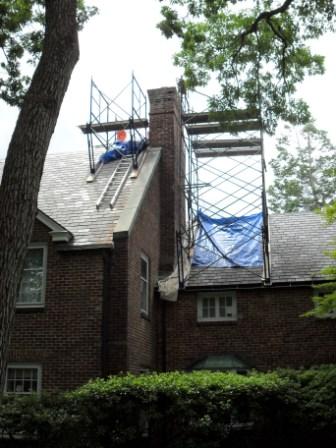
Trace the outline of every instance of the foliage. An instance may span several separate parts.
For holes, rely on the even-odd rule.
[[[305,432],[308,440],[314,438],[315,440],[324,435],[329,434],[335,442],[336,438],[336,370],[335,365],[326,365],[304,370],[279,370],[278,373],[281,378],[287,381],[288,388],[286,392],[289,404],[285,418],[286,431],[300,434],[301,438]]]
[[[321,273],[325,275],[328,281],[320,284],[315,287],[316,293],[313,298],[314,308],[303,315],[307,317],[327,317],[336,318],[336,266],[335,262],[336,258],[336,241],[329,243],[334,246],[334,248],[325,252],[326,255],[329,256],[334,263],[322,269]],[[336,201],[324,207],[321,212],[329,225],[336,221]]]
[[[39,400],[35,397],[16,398],[10,397],[0,407],[0,426],[9,436],[20,435],[34,448],[47,446],[81,448],[161,446],[166,448],[189,447],[211,448],[225,446],[275,447],[286,446],[294,440],[298,443],[304,441],[307,447],[313,447],[310,441],[330,442],[335,441],[336,427],[336,366],[324,366],[319,368],[299,371],[286,370],[270,373],[252,373],[246,376],[230,373],[199,372],[187,373],[172,372],[164,374],[112,376],[107,379],[97,379],[72,392],[63,395],[45,396]]]
[[[229,0],[164,0],[162,11],[163,19],[158,26],[167,38],[177,36],[181,41],[181,50],[175,55],[175,63],[183,68],[187,87],[205,86],[212,77],[216,77],[220,87],[220,93],[211,99],[210,106],[217,110],[234,109],[240,107],[257,108],[261,107],[266,128],[270,132],[274,131],[279,118],[294,124],[305,123],[311,120],[307,104],[302,100],[295,97],[297,85],[308,75],[322,74],[324,70],[324,61],[322,56],[311,52],[308,46],[309,39],[316,39],[328,31],[334,29],[336,17],[333,0],[318,0],[307,4],[306,0],[285,0],[281,6],[275,0],[261,0],[256,2]]]
[[[30,77],[22,72],[26,72],[29,65],[35,66],[41,54],[44,34],[45,14],[44,0],[0,0],[0,44],[1,50],[0,65],[1,69],[0,78],[0,98],[12,105],[21,105],[22,101],[30,82]],[[92,15],[96,14],[97,10],[95,7],[86,7],[83,0],[77,0],[78,4],[78,11],[77,18],[79,30]],[[23,71],[22,66],[27,66]]]
[[[31,446],[43,448],[47,446],[52,448],[67,447],[71,447],[74,441],[76,425],[78,424],[78,418],[71,413],[70,403],[61,395],[53,394],[55,395],[45,395],[41,397],[33,396],[7,396],[0,404],[0,418],[1,438],[12,440],[22,439],[36,442]]]
[[[234,421],[246,423],[249,418],[256,422],[265,418],[265,409],[271,410],[275,404],[277,395],[283,384],[275,375],[254,375],[247,377],[231,374],[200,372],[189,374],[173,372],[172,373],[153,375],[112,377],[107,380],[97,380],[83,387],[74,393],[73,397],[88,411],[86,420],[91,422],[91,431],[85,438],[94,441],[96,437],[95,427],[101,428],[99,433],[102,446],[108,446],[113,443],[117,446],[126,446],[140,439],[144,431],[148,431],[151,436],[155,437],[155,429],[166,438],[161,443],[170,447],[194,447],[197,440],[197,447],[218,447],[232,434]]]
[[[329,140],[325,131],[319,130],[311,123],[302,128],[300,139],[294,152],[294,144],[291,132],[289,132],[278,141],[277,148],[277,155],[270,163],[274,173],[274,180],[268,191],[269,204],[272,211],[277,212],[293,212],[319,209],[334,200],[336,188],[336,148]]]

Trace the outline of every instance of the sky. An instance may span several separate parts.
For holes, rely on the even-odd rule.
[[[178,40],[167,40],[156,27],[160,19],[160,2],[156,0],[91,0],[86,3],[97,5],[100,11],[98,16],[92,18],[80,35],[80,60],[74,70],[70,85],[64,101],[49,151],[87,151],[86,139],[77,126],[86,123],[89,117],[90,81],[92,77],[101,90],[111,97],[120,91],[130,80],[133,71],[144,92],[148,89],[166,86],[174,86],[182,71],[173,65],[172,56],[178,48]],[[336,80],[335,35],[329,35],[314,44],[314,49],[326,56],[326,75],[311,78],[300,87],[300,93],[310,105],[318,127],[327,130],[332,141],[336,142],[336,128],[334,108],[336,103],[336,93],[335,84]],[[16,122],[17,110],[0,103],[0,111],[2,135],[0,146],[0,157],[4,157]],[[274,140],[266,139],[266,155],[269,159],[274,152]]]

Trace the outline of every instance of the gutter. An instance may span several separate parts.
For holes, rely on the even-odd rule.
[[[187,287],[183,290],[180,290],[180,292],[185,292],[206,291],[236,290],[257,290],[255,289],[264,290],[284,288],[292,288],[311,287],[319,283],[325,283],[331,280],[323,279],[318,280],[304,281],[299,282],[291,281],[281,283],[261,284],[234,285],[198,286]]]

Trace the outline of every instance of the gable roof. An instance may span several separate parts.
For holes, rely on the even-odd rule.
[[[110,197],[105,198],[100,207],[96,207],[97,202],[113,173],[117,168],[119,160],[103,165],[93,182],[86,182],[89,175],[89,163],[86,151],[65,153],[54,152],[47,155],[42,178],[38,200],[38,208],[56,224],[67,231],[73,236],[68,246],[75,248],[98,247],[111,247],[113,240],[113,235],[120,218],[125,214],[132,217],[127,220],[131,223],[137,211],[145,193],[143,186],[148,184],[160,157],[160,150],[153,148],[148,148],[143,154],[142,168],[136,173],[130,171],[112,210],[109,205]],[[120,186],[122,179],[117,175],[113,180],[113,191]],[[128,199],[133,196],[133,210],[128,210]],[[139,184],[143,185],[141,189],[142,195],[138,193],[137,188]],[[0,175],[4,164],[3,161],[0,165]]]
[[[272,284],[309,283],[324,280],[320,272],[323,267],[332,264],[332,260],[324,254],[324,251],[331,248],[330,242],[336,239],[336,224],[328,225],[318,214],[310,212],[299,212],[301,213],[274,214],[269,216],[271,270],[271,278]],[[222,268],[210,267],[206,268],[192,267],[187,284],[187,288],[233,287],[253,285],[262,286],[262,270],[258,268],[247,269],[243,268]]]
[[[50,229],[49,235],[50,234],[53,242],[70,242],[73,237],[72,233],[51,218],[46,214],[40,210],[39,209],[36,217],[39,221]]]

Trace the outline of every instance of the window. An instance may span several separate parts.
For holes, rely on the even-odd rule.
[[[46,278],[46,269],[47,249],[47,245],[33,245],[28,250],[25,261],[22,279],[20,287],[19,294],[16,305],[18,307],[40,307],[44,305],[45,288]]]
[[[237,309],[235,293],[228,291],[229,292],[211,293],[205,293],[201,294],[198,298],[198,321],[233,321],[237,319]]]
[[[141,312],[147,315],[148,315],[149,311],[149,261],[148,257],[143,254],[141,255],[140,278],[140,283],[141,281],[140,290],[141,299],[140,304],[140,308]]]
[[[41,366],[34,364],[8,364],[6,373],[5,388],[5,392],[8,394],[27,394],[40,393],[41,389]]]

